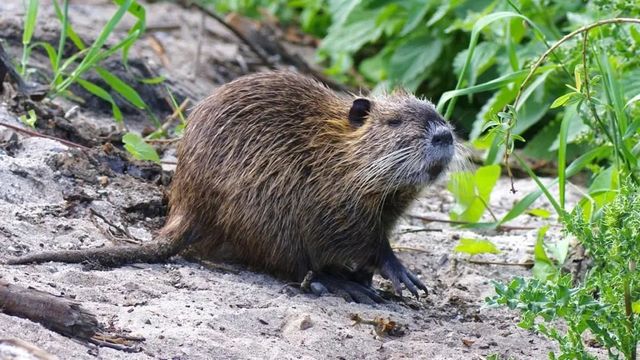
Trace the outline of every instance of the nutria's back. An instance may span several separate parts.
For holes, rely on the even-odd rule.
[[[379,255],[376,250],[386,238],[394,222],[429,178],[420,172],[424,161],[442,161],[445,167],[450,155],[433,152],[432,159],[415,159],[423,153],[413,143],[433,128],[446,126],[430,104],[403,93],[352,105],[356,96],[339,96],[314,80],[289,72],[257,74],[241,78],[221,87],[194,109],[179,151],[179,161],[171,191],[169,223],[189,227],[198,252],[206,256],[223,253],[252,266],[269,270],[298,280],[309,270],[319,270],[325,267],[342,267],[373,272]]]

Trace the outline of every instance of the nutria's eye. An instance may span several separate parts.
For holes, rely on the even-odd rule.
[[[363,125],[365,121],[367,116],[369,115],[371,104],[369,100],[362,98],[358,98],[353,101],[351,109],[350,109],[348,117],[350,122],[354,127],[358,127]]]
[[[391,127],[395,127],[399,126],[402,122],[402,120],[397,118],[393,118],[393,119],[388,120],[388,125]]]

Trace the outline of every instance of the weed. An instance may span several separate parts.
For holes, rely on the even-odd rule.
[[[27,63],[32,50],[36,47],[42,48],[48,56],[52,72],[48,95],[51,99],[60,96],[68,96],[74,98],[69,89],[73,84],[77,84],[90,93],[111,104],[113,116],[120,128],[124,128],[122,113],[115,100],[109,91],[86,79],[86,75],[93,71],[116,93],[138,109],[146,111],[157,124],[157,120],[150,112],[148,106],[134,88],[100,65],[101,63],[117,52],[121,52],[122,60],[126,67],[130,47],[139,39],[145,29],[146,13],[144,8],[135,0],[113,0],[118,6],[115,13],[104,26],[95,40],[89,46],[79,37],[72,27],[69,17],[69,0],[63,0],[61,7],[57,0],[52,2],[58,19],[61,25],[60,37],[57,49],[47,42],[39,42],[31,43],[31,39],[36,26],[37,14],[39,4],[37,0],[30,0],[27,8],[23,38],[23,52],[21,64],[21,70],[23,74],[27,73]],[[128,12],[137,19],[128,31],[126,36],[111,46],[107,46],[107,41],[111,38],[115,28]],[[153,149],[142,142],[132,140],[130,135],[126,148],[135,156],[156,161],[157,155]],[[79,50],[66,58],[64,49],[68,39]]]
[[[572,275],[563,273],[561,267],[566,259],[557,255],[563,253],[562,248],[557,253],[554,261],[547,256],[540,235],[536,249],[536,265],[533,279],[516,278],[507,284],[495,283],[496,295],[487,299],[488,304],[496,306],[505,306],[522,312],[521,328],[534,330],[558,342],[561,355],[550,354],[551,359],[591,359],[596,357],[587,344],[594,342],[605,348],[610,358],[635,359],[637,342],[640,337],[640,322],[636,320],[640,307],[640,274],[636,267],[640,254],[638,243],[640,236],[640,188],[629,180],[612,202],[604,206],[602,216],[593,223],[585,221],[582,208],[578,206],[567,220],[567,232],[580,239],[594,265],[587,273],[583,282],[577,284]],[[565,239],[563,246],[568,246]]]
[[[34,129],[37,121],[37,116],[34,110],[30,109],[27,114],[28,115],[22,115],[18,118],[22,123]]]

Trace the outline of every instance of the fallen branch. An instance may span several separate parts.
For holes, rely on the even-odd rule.
[[[30,288],[26,288],[0,281],[0,310],[6,314],[24,318],[37,322],[50,329],[66,336],[87,340],[96,334],[100,328],[95,315],[82,308],[79,303],[45,292]]]
[[[392,249],[398,251],[410,251],[424,253],[432,253],[429,251],[424,249],[411,247],[399,246],[392,246]]]
[[[534,262],[530,261],[527,261],[523,263],[511,263],[507,262],[489,261],[479,260],[467,259],[466,262],[474,264],[486,265],[490,265],[511,266],[522,266],[520,267],[530,268],[534,266]]]
[[[0,122],[0,126],[2,126],[13,130],[30,136],[43,138],[53,140],[61,143],[68,146],[85,150],[90,150],[90,148],[80,144],[56,137],[39,133],[31,130],[26,129],[10,124],[4,122]]]
[[[434,222],[450,224],[457,225],[473,225],[477,223],[463,221],[449,220],[434,218],[422,215],[414,214],[410,214],[407,216],[429,222]],[[495,226],[496,230],[510,231],[515,230],[533,230],[537,229],[536,227],[524,226],[497,225],[499,226]]]
[[[103,215],[98,212],[92,208],[89,208],[91,214],[99,218],[107,224],[118,231],[122,234],[126,236],[123,240],[127,242],[139,245],[143,243],[131,234],[126,227],[122,227],[112,222]]]
[[[411,233],[428,232],[442,232],[442,229],[422,228],[418,228],[420,229],[406,229],[398,232],[397,235],[402,235]]]
[[[41,324],[45,327],[66,336],[82,340],[100,346],[112,348],[127,352],[137,352],[141,350],[137,343],[146,339],[139,337],[106,334],[102,332],[103,327],[97,320],[96,316],[90,312],[82,308],[80,304],[69,299],[31,288],[26,288],[0,281],[0,312],[10,315],[28,319]]]

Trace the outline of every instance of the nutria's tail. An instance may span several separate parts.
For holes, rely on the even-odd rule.
[[[10,258],[3,263],[11,265],[50,262],[77,263],[81,263],[86,261],[108,267],[116,267],[131,263],[141,262],[148,263],[161,262],[177,254],[183,247],[182,241],[163,239],[159,239],[151,243],[138,246],[123,246],[93,249],[54,251],[37,253],[17,258]]]

